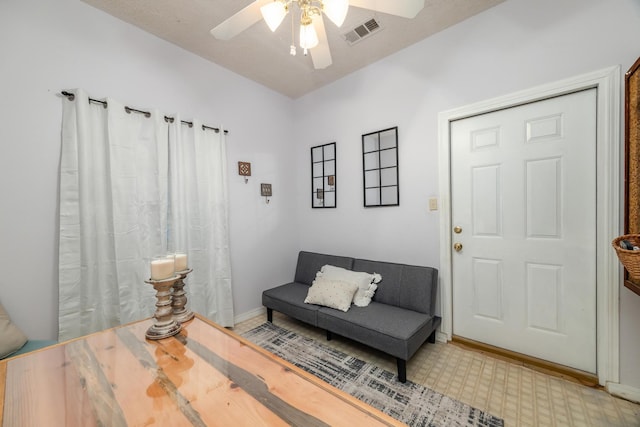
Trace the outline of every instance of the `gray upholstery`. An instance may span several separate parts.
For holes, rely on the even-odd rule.
[[[365,260],[355,260],[353,271],[366,271],[372,273],[377,273],[382,276],[382,280],[377,284],[378,288],[373,297],[375,301],[400,307],[399,290],[402,280],[402,266],[399,264],[383,262],[377,262]]]
[[[266,307],[288,315],[317,327],[317,312],[320,306],[303,303],[306,297],[309,289],[309,285],[293,282],[264,291],[262,295],[262,304]]]
[[[294,280],[296,282],[311,285],[318,271],[326,264],[332,265],[351,270],[353,265],[353,258],[339,256],[327,255],[301,251],[299,254]]]
[[[262,302],[267,309],[269,322],[271,321],[273,309],[297,319],[326,330],[328,338],[334,333],[364,344],[396,357],[398,362],[398,377],[403,383],[406,379],[406,362],[428,338],[432,343],[435,338],[435,331],[440,324],[441,318],[434,315],[439,272],[434,268],[365,260],[302,251],[299,253],[294,282],[263,291]],[[351,306],[347,312],[304,303],[309,287],[315,278],[316,273],[326,264],[371,273],[379,273],[382,277],[371,303],[366,307]]]
[[[321,307],[317,313],[318,317],[318,327],[328,330],[338,335],[349,338],[401,359],[408,360],[426,340],[433,331],[434,317],[425,314],[386,304],[372,302],[368,307],[362,307],[352,306],[347,312]]]
[[[382,278],[372,300],[379,302],[405,308],[427,314],[433,314],[435,310],[438,271],[434,268],[414,266],[392,263],[362,260],[356,259],[352,270],[373,272],[381,274]]]

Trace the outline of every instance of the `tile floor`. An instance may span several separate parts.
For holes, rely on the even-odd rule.
[[[545,374],[520,365],[453,344],[436,343],[423,345],[406,366],[408,379],[504,419],[506,426],[591,426],[595,427],[640,426],[640,405],[611,396],[603,390],[587,387],[565,379]],[[297,321],[274,311],[274,323],[302,335],[318,340],[390,371],[396,371],[395,359],[377,351],[340,337],[327,342],[324,331]],[[238,324],[233,328],[234,332],[241,334],[266,321],[266,315],[260,315]]]

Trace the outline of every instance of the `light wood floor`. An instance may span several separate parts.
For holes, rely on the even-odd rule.
[[[453,344],[424,344],[407,365],[407,375],[408,379],[504,419],[506,426],[590,426],[596,427],[640,426],[640,405],[609,395],[606,391],[585,386],[565,379],[535,371],[527,367]],[[397,369],[395,359],[369,348],[340,337],[327,341],[323,330],[315,328],[278,313],[274,312],[274,324],[334,347],[393,372]],[[267,321],[265,315],[260,315],[236,325],[234,332],[241,334]]]

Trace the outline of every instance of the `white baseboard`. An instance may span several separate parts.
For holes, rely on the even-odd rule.
[[[606,385],[606,388],[609,393],[613,395],[633,402],[640,403],[640,388],[635,387],[621,384],[608,382]]]
[[[436,333],[436,341],[442,343],[448,343],[447,336],[445,333],[438,331]]]
[[[257,316],[266,314],[266,308],[264,307],[259,307],[251,311],[234,316],[234,321],[236,324],[247,320]],[[266,316],[265,319],[266,321]]]

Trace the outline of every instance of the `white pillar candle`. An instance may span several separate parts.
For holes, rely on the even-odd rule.
[[[183,271],[188,269],[187,256],[185,253],[175,253],[175,270],[178,271]]]
[[[151,280],[161,280],[169,278],[174,276],[175,270],[175,262],[174,257],[167,257],[163,258],[155,259],[151,262]]]

